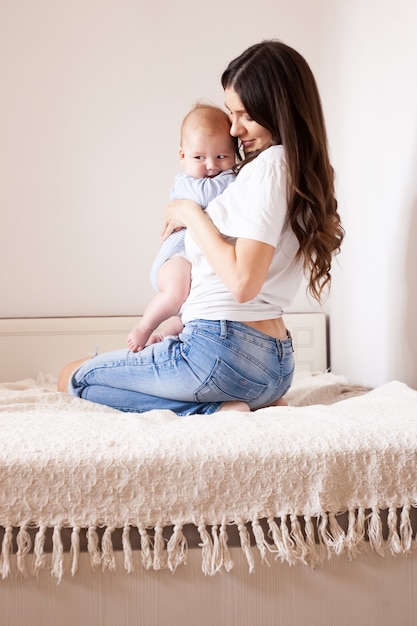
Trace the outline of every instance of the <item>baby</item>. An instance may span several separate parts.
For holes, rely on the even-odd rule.
[[[234,180],[235,175],[232,169],[236,162],[237,146],[236,141],[230,134],[230,122],[227,114],[219,108],[211,105],[197,104],[184,118],[181,128],[181,141],[179,153],[184,171],[176,177],[170,195],[171,199],[192,199],[204,208]],[[182,305],[189,293],[191,277],[191,266],[184,253],[184,229],[171,234],[161,247],[151,269],[151,282],[157,292],[148,305],[141,320],[128,335],[128,347],[133,352],[138,352],[146,346],[164,339],[160,334],[152,332],[165,320],[164,331],[165,335],[175,335],[182,331],[182,324],[178,315]]]

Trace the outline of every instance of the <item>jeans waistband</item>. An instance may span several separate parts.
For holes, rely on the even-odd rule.
[[[256,341],[281,344],[285,345],[290,342],[292,348],[292,337],[290,332],[287,328],[287,338],[279,340],[256,329],[242,322],[225,320],[210,320],[198,319],[186,323],[183,332],[188,334],[187,330],[192,333],[194,329],[212,333],[224,339],[230,336],[242,336],[249,337]]]

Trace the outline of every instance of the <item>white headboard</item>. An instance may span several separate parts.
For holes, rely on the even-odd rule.
[[[0,382],[16,381],[26,378],[36,378],[39,373],[57,376],[62,366],[66,363],[86,355],[95,353],[97,348],[100,352],[121,348],[126,345],[127,334],[139,317],[124,316],[120,317],[39,318],[28,318],[0,319]],[[327,345],[326,316],[322,313],[293,313],[285,315],[285,322],[293,337],[295,349],[296,370],[324,372],[327,368]]]

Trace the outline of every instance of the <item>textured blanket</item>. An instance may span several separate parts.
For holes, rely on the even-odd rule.
[[[92,567],[115,569],[112,534],[122,528],[125,569],[133,569],[132,533],[139,534],[142,564],[146,568],[174,570],[187,559],[187,545],[183,527],[191,523],[199,532],[203,571],[208,574],[232,569],[227,532],[236,527],[249,567],[253,571],[256,555],[266,562],[277,558],[291,564],[301,562],[315,567],[334,554],[346,553],[353,558],[365,544],[382,554],[385,548],[396,554],[410,552],[413,540],[409,511],[417,504],[417,392],[397,381],[356,396],[341,378],[328,374],[299,381],[288,396],[289,406],[263,409],[252,413],[225,412],[208,416],[179,417],[169,411],[153,411],[143,414],[127,414],[55,392],[48,379],[0,385],[0,514],[1,538],[0,575],[5,579],[15,567],[24,575],[47,566],[59,581],[67,569],[74,575],[77,571],[81,530],[85,528]],[[71,552],[64,556],[61,533],[71,528]],[[46,555],[44,545],[48,530],[52,533],[52,555]],[[308,398],[320,398],[320,389],[324,390],[322,403],[310,404]],[[389,533],[384,537],[381,520],[384,513]],[[346,526],[340,524],[336,515],[346,512]]]

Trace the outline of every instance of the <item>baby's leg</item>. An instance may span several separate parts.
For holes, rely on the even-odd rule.
[[[158,327],[158,332],[153,332],[146,343],[146,346],[163,341],[165,337],[171,336],[175,336],[179,335],[182,331],[184,327],[181,320],[179,316],[173,316],[166,320]]]
[[[158,286],[160,290],[151,300],[146,309],[141,320],[130,333],[128,337],[128,346],[131,351],[136,352],[144,348],[154,330],[165,320],[177,315],[190,290],[191,270],[190,264],[183,256],[175,256],[164,263],[160,269],[158,275]]]

